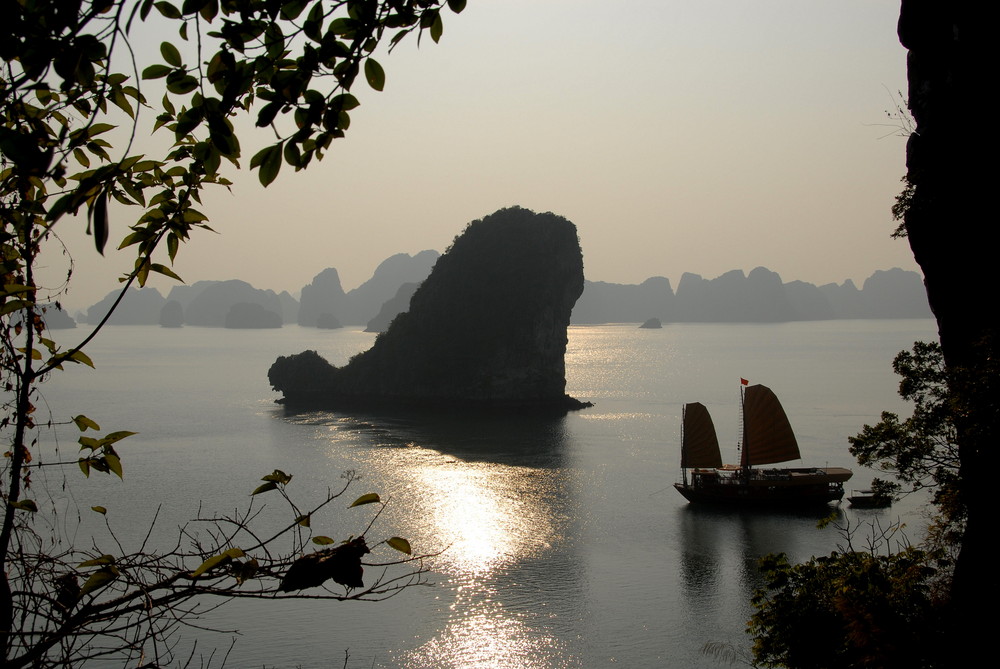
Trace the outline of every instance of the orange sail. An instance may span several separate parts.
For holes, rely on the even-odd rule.
[[[683,411],[682,456],[681,467],[686,468],[716,468],[722,466],[722,462],[719,445],[713,421],[705,406],[700,403],[691,403],[684,405]]]
[[[746,388],[743,395],[743,433],[741,466],[744,467],[784,462],[801,458],[796,439],[786,415],[778,399],[770,389],[762,385],[754,385]]]

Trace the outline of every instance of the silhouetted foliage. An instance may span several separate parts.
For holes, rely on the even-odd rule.
[[[754,638],[753,654],[755,666],[797,669],[855,669],[861,667],[903,667],[924,668],[952,666],[955,651],[944,644],[946,609],[936,597],[935,570],[927,554],[915,548],[906,548],[894,553],[880,555],[866,551],[837,552],[792,566],[783,554],[762,559],[761,567],[767,581],[766,587],[755,594],[753,604],[757,610],[750,622],[748,631]]]
[[[920,550],[903,541],[895,547],[891,542],[895,529],[873,536],[865,550],[854,550],[849,531],[847,548],[792,566],[783,555],[766,556],[760,563],[768,584],[753,596],[755,611],[748,630],[754,639],[753,654],[756,664],[767,667],[811,668],[862,667],[952,667],[957,652],[945,644],[951,623],[950,587],[956,555],[964,531],[965,513],[959,493],[961,483],[954,420],[957,407],[938,343],[916,342],[911,351],[901,351],[892,364],[900,378],[899,395],[914,404],[913,416],[901,421],[896,414],[883,411],[880,422],[849,439],[851,451],[862,465],[874,467],[907,484],[908,491],[932,488],[938,513]],[[901,489],[900,482],[875,479],[871,488],[879,495],[897,495]]]
[[[370,552],[363,536],[359,537],[334,548],[318,551],[299,558],[291,565],[281,582],[279,589],[284,592],[296,591],[323,585],[328,579],[349,588],[364,588],[362,557]]]
[[[125,475],[118,448],[134,432],[118,429],[102,435],[97,421],[85,416],[36,419],[40,383],[69,364],[94,365],[83,349],[101,330],[134,282],[144,286],[151,272],[179,279],[169,266],[194,230],[210,228],[200,206],[206,188],[231,185],[226,175],[244,160],[234,120],[251,118],[268,136],[265,146],[246,161],[265,187],[276,179],[283,165],[299,170],[322,158],[334,139],[343,136],[360,101],[350,92],[358,79],[377,91],[385,86],[385,71],[373,55],[381,43],[391,48],[413,31],[440,40],[444,6],[461,12],[466,0],[183,0],[26,0],[4,4],[0,41],[0,349],[2,383],[0,433],[8,444],[0,470],[3,517],[0,533],[0,664],[4,667],[76,666],[92,658],[157,667],[172,661],[171,630],[198,614],[198,598],[279,597],[281,576],[308,545],[312,515],[339,497],[341,489],[310,509],[300,510],[284,490],[291,477],[276,470],[254,494],[277,490],[294,514],[285,528],[265,539],[252,526],[255,514],[205,519],[208,532],[200,537],[182,529],[174,549],[125,551],[116,536],[103,548],[59,534],[61,525],[45,517],[53,504],[31,482],[37,466],[58,466],[93,474]],[[123,287],[96,319],[93,333],[68,347],[55,341],[45,319],[45,305],[66,287],[48,291],[37,285],[35,269],[61,249],[48,243],[67,225],[85,225],[101,255],[113,235],[111,218],[134,211],[118,247],[135,253],[135,267],[122,278]],[[362,589],[359,579],[349,579],[354,591],[318,593],[324,599],[388,597],[423,573],[420,566],[396,576],[385,575]],[[56,428],[78,432],[79,458],[40,462],[39,430]],[[145,21],[166,37],[152,62],[138,62],[148,51],[132,44],[133,27]],[[168,147],[151,156],[138,152],[134,139],[150,130],[166,139]],[[406,540],[394,537],[379,543],[409,554]],[[160,299],[143,322],[156,323],[164,300]],[[365,495],[357,503],[381,502],[377,496]]]
[[[955,405],[952,400],[946,371],[939,343],[916,342],[911,351],[900,352],[893,361],[894,371],[900,376],[899,395],[914,404],[913,416],[901,421],[896,413],[883,412],[879,423],[873,426],[865,425],[859,434],[849,438],[851,452],[861,465],[875,468],[890,474],[907,485],[910,491],[928,487],[934,489],[934,502],[947,517],[959,520],[964,516],[958,496],[959,474],[959,460],[954,417]],[[899,491],[899,483],[875,480],[883,491]]]

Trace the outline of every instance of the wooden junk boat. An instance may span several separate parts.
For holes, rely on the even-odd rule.
[[[681,462],[683,481],[673,485],[691,503],[743,505],[767,505],[793,507],[841,500],[844,495],[843,483],[852,477],[851,470],[843,468],[766,468],[761,466],[786,462],[800,458],[798,444],[783,408],[774,393],[763,385],[741,386],[741,406],[743,421],[740,465],[723,465],[713,421],[705,406],[699,403],[687,403],[683,409]]]

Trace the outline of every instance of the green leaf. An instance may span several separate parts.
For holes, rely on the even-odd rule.
[[[118,569],[112,565],[104,569],[102,569],[92,574],[82,587],[79,594],[81,597],[109,584],[117,578],[120,573]]]
[[[160,14],[169,19],[177,19],[181,18],[181,13],[177,7],[166,1],[154,2],[154,6],[160,13]]]
[[[87,132],[88,137],[94,137],[100,134],[113,130],[116,126],[106,123],[94,123],[89,128]]]
[[[381,501],[379,495],[376,493],[368,493],[358,498],[351,504],[349,508],[374,503],[378,503]]]
[[[310,527],[311,521],[311,514],[304,514],[299,516],[294,521],[299,525],[303,527]]]
[[[141,77],[145,80],[152,80],[165,77],[173,71],[173,68],[160,64],[155,64],[147,67],[143,70]]]
[[[281,18],[287,20],[295,20],[309,3],[307,0],[287,0],[282,4],[281,11]],[[321,5],[322,3],[317,2],[317,5]]]
[[[271,474],[267,475],[260,480],[265,481],[272,481],[276,483],[285,484],[289,483],[293,476],[285,473],[281,470],[275,469]]]
[[[139,243],[148,239],[148,235],[143,231],[131,233],[124,238],[117,249],[120,250],[132,245]]]
[[[160,44],[160,52],[167,64],[177,67],[181,67],[183,63],[181,57],[180,53],[176,47],[170,42],[165,41]]]
[[[172,262],[175,259],[178,249],[179,244],[178,237],[175,233],[171,233],[167,239],[168,255]]]
[[[277,489],[277,484],[273,481],[269,481],[257,487],[251,494],[251,496],[259,494],[265,492]]]
[[[9,505],[14,508],[31,512],[37,512],[38,508],[35,502],[31,500],[20,500]]]
[[[194,77],[181,70],[175,70],[167,76],[167,90],[171,93],[178,95],[184,95],[198,89],[198,80]]]
[[[331,538],[326,536],[316,536],[312,538],[312,542],[319,545],[330,545],[336,542]]]
[[[384,70],[380,64],[372,58],[368,58],[365,62],[364,67],[364,71],[367,82],[372,88],[378,91],[382,91],[385,84],[385,74]]]
[[[435,17],[435,18],[430,28],[431,39],[436,43],[438,43],[443,33],[443,21],[439,13]]]
[[[92,451],[102,446],[102,442],[96,438],[81,436],[78,440],[78,442],[81,446],[81,451],[83,447],[84,448],[88,448],[92,450]]]
[[[141,287],[144,287],[148,277],[149,268],[150,262],[139,257],[136,261],[136,279]]]
[[[264,148],[252,157],[250,165],[251,169],[255,167],[259,167],[258,177],[261,184],[265,187],[272,183],[279,173],[282,163],[282,156],[283,142],[278,144]]]
[[[84,364],[92,368],[95,368],[95,366],[91,359],[83,352],[78,350],[69,356],[68,359],[75,362]],[[94,423],[95,427],[92,429],[98,429]]]
[[[107,192],[102,190],[95,199],[92,205],[88,210],[88,219],[93,225],[93,233],[95,246],[99,254],[103,255],[103,251],[108,238],[108,228],[109,226],[107,204]],[[91,232],[88,226],[88,234]]]
[[[447,3],[450,9],[455,13],[461,13],[465,8],[468,0],[447,0]]]
[[[80,568],[87,567],[98,566],[113,565],[116,560],[112,555],[104,554],[98,558],[92,559],[79,564]]]
[[[140,189],[130,179],[122,179],[118,182],[123,189],[133,201],[141,205],[145,206],[145,198]],[[124,248],[120,246],[119,248]]]
[[[293,142],[290,141],[286,143],[283,154],[286,163],[298,169],[301,165],[301,154],[297,145]]]
[[[130,431],[116,431],[105,436],[101,441],[103,445],[109,445],[115,443],[138,433]]]
[[[92,506],[91,509],[96,512],[103,515],[106,515],[107,511],[106,507],[100,506]]]
[[[27,308],[33,304],[33,302],[22,300],[9,300],[0,307],[0,315],[4,315]]]
[[[313,6],[306,20],[303,25],[303,32],[308,38],[316,42],[322,42],[322,26],[324,9],[321,2],[316,2]]]
[[[99,425],[91,419],[81,414],[73,418],[73,420],[76,424],[79,430],[82,432],[86,431],[88,428],[96,431],[100,429]]]
[[[90,166],[90,161],[86,154],[81,148],[76,148],[72,151],[75,158],[82,166],[86,168]]]
[[[220,554],[212,557],[206,560],[195,570],[191,574],[192,578],[196,578],[207,572],[213,568],[229,560],[230,558],[224,554]]]
[[[31,286],[20,284],[5,284],[3,287],[3,295],[8,296],[18,294],[29,293],[37,289],[33,286]]]
[[[218,4],[218,0],[208,0],[203,5],[200,11],[200,15],[210,24],[217,14],[219,9]]]
[[[118,475],[120,479],[123,479],[123,472],[121,463],[119,457],[113,454],[104,455],[104,459],[108,466],[110,471]]]
[[[256,124],[259,127],[266,127],[270,125],[284,104],[282,101],[278,100],[269,103],[262,108],[258,114],[258,118]]]
[[[89,459],[84,459],[82,458],[78,460],[78,464],[81,470],[85,476],[89,478],[90,468],[90,464]]]
[[[220,554],[212,557],[204,561],[191,575],[194,578],[200,576],[218,565],[225,563],[245,555],[244,550],[237,548],[231,548]]]
[[[333,97],[330,106],[335,108],[339,107],[340,110],[345,111],[350,111],[360,106],[360,103],[356,97],[348,93],[346,93]]]
[[[169,268],[161,264],[157,263],[152,263],[150,266],[150,270],[169,277],[183,283],[183,279],[175,273]]]
[[[113,103],[127,114],[131,118],[135,119],[135,111],[130,103],[121,89],[116,88],[111,91],[110,98]]]
[[[393,537],[385,541],[388,545],[396,550],[408,555],[412,554],[411,547],[407,539],[399,537]]]

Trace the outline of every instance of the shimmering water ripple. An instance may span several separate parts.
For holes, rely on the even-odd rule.
[[[571,328],[567,362],[568,392],[597,406],[557,420],[493,417],[316,413],[288,415],[272,404],[264,373],[275,355],[314,347],[338,365],[371,342],[362,332],[291,329],[267,332],[196,329],[114,328],[93,353],[99,372],[61,377],[48,395],[51,405],[92,416],[104,425],[141,432],[125,450],[126,481],[74,481],[66,505],[103,504],[126,524],[151,518],[155,501],[165,501],[163,530],[193,516],[201,499],[206,508],[228,510],[241,502],[263,474],[278,466],[292,474],[295,493],[316,498],[348,468],[363,474],[356,493],[375,491],[392,500],[373,533],[406,536],[418,552],[434,553],[430,587],[418,587],[380,604],[239,602],[212,616],[213,624],[242,631],[228,666],[341,666],[347,648],[351,667],[603,667],[718,666],[700,650],[707,641],[729,641],[743,647],[749,597],[759,582],[754,563],[761,554],[782,549],[799,558],[833,549],[840,537],[814,529],[816,516],[733,514],[691,508],[669,487],[676,477],[680,404],[700,400],[713,412],[724,448],[734,446],[739,376],[767,384],[780,394],[810,464],[850,465],[845,438],[884,409],[900,410],[889,363],[894,353],[933,331],[929,320],[768,325],[669,326],[656,332],[628,326]],[[337,511],[318,521],[317,532],[345,537],[367,522],[364,510]],[[228,639],[191,630],[185,638],[212,645],[228,645]],[[61,491],[61,481],[51,478],[49,489]],[[861,472],[857,488],[872,476]]]

